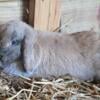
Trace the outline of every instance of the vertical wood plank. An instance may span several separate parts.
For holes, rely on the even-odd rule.
[[[60,18],[60,1],[58,0],[35,0],[35,6],[34,21],[34,28],[39,30],[46,31],[52,31],[55,30],[58,26],[59,28]]]
[[[60,1],[58,0],[50,0],[50,6],[49,17],[48,30],[53,31],[57,29],[59,27],[60,23],[61,12],[60,9]]]
[[[34,28],[36,29],[43,30],[47,30],[48,26],[48,22],[49,18],[48,20],[49,16],[48,14],[49,12],[49,8],[50,0],[36,0],[35,5],[35,10],[34,23]]]

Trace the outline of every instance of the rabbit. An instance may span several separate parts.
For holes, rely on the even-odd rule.
[[[5,24],[0,26],[0,49],[2,56],[0,59],[0,64],[3,71],[11,75],[19,76],[22,75],[26,77],[41,77],[46,78],[54,76],[57,77],[59,76],[68,74],[72,76],[81,80],[93,80],[96,75],[96,70],[94,66],[93,65],[93,61],[94,55],[95,55],[98,48],[98,44],[99,38],[98,34],[93,31],[86,31],[74,33],[70,34],[64,33],[59,34],[59,32],[44,32],[33,29],[32,27],[25,23],[21,21],[17,21],[13,20],[15,21],[9,21],[9,22]]]

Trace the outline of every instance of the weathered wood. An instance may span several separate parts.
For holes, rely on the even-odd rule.
[[[58,0],[50,0],[50,4],[51,2],[50,7],[50,14],[49,19],[48,30],[54,31],[59,27],[60,23],[60,17],[61,13],[60,8],[60,1]]]
[[[57,0],[35,0],[35,7],[34,22],[34,28],[37,29],[45,31],[46,30],[52,31],[56,29],[59,25],[60,21],[60,3],[59,2],[61,1]]]
[[[100,4],[100,0],[61,0],[61,10],[62,14],[61,21],[61,27],[63,26],[67,26],[62,28],[62,32],[72,33],[74,32],[83,31],[87,31],[91,30],[92,27],[95,31],[98,31],[100,28],[98,28],[98,22],[100,22],[97,17],[99,13],[98,9],[99,9]]]
[[[23,11],[22,0],[0,0],[0,23],[2,23],[6,22],[10,20],[17,19],[22,19],[23,13]]]

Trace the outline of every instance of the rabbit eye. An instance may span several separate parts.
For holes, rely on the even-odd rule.
[[[19,45],[20,44],[20,40],[14,40],[13,42],[12,40],[12,45]]]
[[[18,43],[16,41],[12,41],[12,45],[14,45]]]

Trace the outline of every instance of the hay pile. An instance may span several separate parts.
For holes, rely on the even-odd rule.
[[[100,84],[95,84],[87,82],[79,82],[78,80],[72,79],[72,78],[68,76],[63,76],[63,77],[48,79],[50,80],[38,78],[39,79],[28,79],[23,77],[17,78],[19,77],[12,77],[5,74],[1,72],[0,75],[0,100],[100,100]]]

